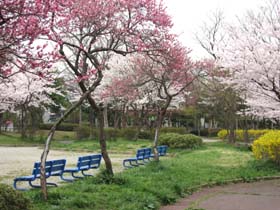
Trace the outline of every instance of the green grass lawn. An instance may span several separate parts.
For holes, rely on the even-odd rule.
[[[52,142],[51,147],[53,149],[72,151],[90,151],[94,150],[96,151],[100,150],[100,146],[98,140],[75,140],[75,133],[73,132],[60,131],[56,131],[54,138]],[[107,148],[110,153],[115,153],[128,154],[136,151],[137,148],[150,147],[152,146],[152,141],[146,140],[141,140],[133,141],[119,138],[115,141],[107,141]],[[42,139],[41,137],[37,136],[32,140],[28,139],[24,140],[20,138],[20,134],[14,133],[5,133],[0,135],[0,146],[43,146],[45,138]],[[48,131],[39,131],[46,136]],[[65,138],[68,136],[70,138]]]
[[[164,205],[175,202],[179,198],[197,190],[198,186],[205,184],[223,184],[229,180],[240,179],[247,181],[253,181],[256,177],[267,176],[280,175],[279,167],[270,162],[258,161],[254,160],[251,151],[243,150],[221,143],[212,143],[204,146],[200,149],[191,151],[185,150],[175,150],[169,153],[169,158],[162,158],[159,163],[152,162],[145,166],[127,170],[118,174],[112,179],[105,175],[99,175],[95,177],[85,179],[72,183],[66,184],[57,188],[51,188],[49,191],[49,202],[42,202],[40,198],[40,190],[33,190],[23,193],[33,201],[33,210],[77,210],[81,209],[86,210],[146,210],[158,209],[160,205]]]
[[[1,134],[0,135],[0,146],[22,146],[26,145],[27,146],[34,145],[38,145],[43,144],[46,139],[47,135],[49,131],[47,130],[39,130],[41,131],[37,131],[35,137],[32,139],[27,138],[25,139],[21,139],[19,133],[4,132]],[[72,140],[76,138],[75,133],[76,132],[62,131],[56,131],[53,140],[55,141]]]

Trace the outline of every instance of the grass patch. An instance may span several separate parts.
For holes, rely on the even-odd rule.
[[[119,138],[115,141],[107,141],[107,148],[110,153],[122,153],[122,154],[126,153],[130,154],[131,152],[135,153],[136,149],[141,148],[147,147],[151,147],[152,146],[152,142],[148,140],[143,140],[131,141],[124,139]],[[61,142],[57,141],[58,142],[53,142],[52,147],[56,149],[61,149],[71,151],[85,151],[100,150],[100,146],[98,141],[96,140],[77,140],[70,143]]]
[[[172,203],[178,198],[197,190],[198,186],[206,184],[224,184],[227,180],[240,179],[247,181],[251,181],[258,177],[265,176],[280,175],[280,170],[276,165],[270,162],[259,161],[255,161],[251,152],[232,147],[223,143],[211,143],[198,150],[178,150],[174,150],[171,158],[163,159],[158,163],[152,162],[144,167],[140,167],[128,170],[116,175],[111,182],[111,178],[103,174],[96,177],[88,178],[56,188],[49,189],[50,197],[48,202],[40,201],[39,190],[31,190],[25,194],[33,200],[33,210],[77,210],[81,209],[86,210],[146,210],[159,209],[160,205]]]
[[[98,140],[75,140],[75,133],[70,131],[56,131],[52,144],[52,149],[56,149],[70,151],[90,151],[88,152],[96,151],[100,151],[100,146]],[[33,140],[27,139],[21,139],[20,134],[16,133],[4,133],[0,135],[0,146],[39,146],[43,146],[48,132],[49,131],[43,130],[37,132],[41,135],[37,135]],[[126,153],[128,154],[135,153],[136,149],[146,147],[152,147],[152,142],[148,140],[144,140],[130,141],[119,137],[116,141],[107,141],[107,148],[110,153],[122,153],[122,154]]]

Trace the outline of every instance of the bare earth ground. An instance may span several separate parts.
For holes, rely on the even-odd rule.
[[[192,209],[219,210],[280,210],[280,179],[275,180],[271,180],[251,183],[244,183],[234,184],[223,186],[218,186],[211,188],[205,188],[198,192],[197,192],[190,196],[180,200],[176,203],[172,205],[162,207],[160,210],[185,210],[188,208]]]
[[[0,182],[5,183],[11,185],[13,184],[13,178],[24,175],[31,175],[34,163],[35,161],[40,161],[40,157],[42,152],[42,148],[34,147],[0,147]],[[89,152],[73,152],[65,151],[51,150],[48,157],[48,160],[57,159],[67,159],[66,167],[73,167],[76,163],[79,156],[90,154]],[[111,154],[111,158],[115,172],[122,170],[122,160],[131,155]],[[91,153],[98,153],[98,151],[95,151]],[[55,177],[57,181],[58,179]]]

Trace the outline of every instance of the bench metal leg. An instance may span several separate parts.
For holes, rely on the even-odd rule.
[[[78,179],[85,178],[81,176],[76,176],[74,173],[76,172],[71,172],[72,177]]]
[[[17,182],[21,180],[16,180],[18,181],[14,181],[13,185],[14,189],[22,191],[26,191],[29,189],[25,188],[21,188],[17,187]]]
[[[64,178],[63,175],[63,173],[60,177],[63,181],[72,182],[76,179],[74,179]]]
[[[137,167],[142,163],[138,163],[138,161],[136,160],[131,160],[125,161],[124,159],[123,164],[123,166],[126,168],[130,168]],[[127,163],[130,165],[125,164]]]
[[[39,188],[42,186],[40,185],[36,185],[31,182],[33,181],[29,181],[29,185],[34,188]],[[56,183],[46,182],[46,185],[54,186],[57,187],[57,184]]]
[[[86,174],[85,175],[84,170],[81,171],[81,172],[85,177],[88,176],[92,176],[94,175]]]
[[[29,181],[29,185],[34,188],[40,188],[42,186],[38,185],[32,184],[32,181]]]

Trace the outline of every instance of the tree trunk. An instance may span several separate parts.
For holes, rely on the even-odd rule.
[[[79,110],[79,124],[81,127],[82,123],[82,107],[80,105]]]
[[[104,160],[107,172],[111,175],[113,175],[113,170],[111,161],[107,151],[107,146],[105,137],[104,126],[103,107],[100,107],[98,112],[99,130],[99,141],[101,149],[101,153]]]
[[[93,98],[92,98],[89,94],[87,98],[89,103],[90,104],[92,109],[97,113],[98,122],[99,132],[99,141],[101,149],[101,153],[103,157],[105,164],[107,172],[111,175],[113,175],[113,169],[111,161],[107,151],[107,147],[105,135],[104,128],[104,116],[103,112],[104,110],[102,104],[98,106],[96,104]]]
[[[244,142],[247,143],[249,142],[248,125],[248,122],[246,114],[244,112],[244,131],[243,129]]]
[[[95,136],[94,135],[94,113],[92,108],[90,108],[89,113],[90,117],[89,115],[90,127],[90,139],[94,139],[97,137]]]
[[[107,104],[105,104],[103,113],[104,121],[104,128],[108,128],[109,127],[108,118],[108,109]]]
[[[235,135],[234,122],[232,123],[230,123],[229,132],[229,143],[234,144],[235,142]]]
[[[156,124],[155,133],[154,139],[153,146],[154,157],[155,161],[159,161],[159,158],[157,150],[158,142],[159,137],[160,129],[161,128],[164,117],[166,114],[167,109],[169,106],[172,99],[173,98],[169,97],[166,100],[165,104],[161,109],[160,107],[157,116]]]
[[[57,127],[74,111],[77,109],[88,96],[96,87],[97,86],[93,86],[83,94],[79,100],[79,101],[72,105],[63,115],[52,127],[48,135],[47,139],[45,143],[45,146],[41,155],[40,177],[41,188],[42,194],[44,200],[47,200],[48,196],[46,181],[45,166],[47,158],[50,148],[51,142],[52,140]]]
[[[122,111],[121,122],[121,128],[126,128],[127,126],[126,111],[126,103],[123,107]]]
[[[26,111],[27,113],[26,108],[24,104],[22,105],[21,120],[21,138],[23,139],[27,138],[27,124],[26,120],[27,122],[26,116],[26,114],[27,116]]]
[[[119,123],[119,115],[117,110],[115,110],[114,113],[114,128],[116,129],[120,128]]]
[[[2,132],[3,118],[4,113],[0,113],[0,135]]]

